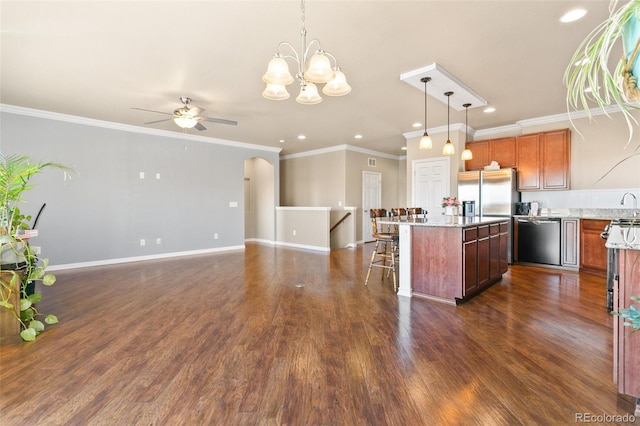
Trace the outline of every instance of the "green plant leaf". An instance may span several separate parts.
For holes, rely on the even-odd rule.
[[[29,295],[27,299],[33,304],[34,304],[41,301],[42,297],[42,294],[40,293],[34,293],[30,295]]]
[[[29,308],[28,309],[21,311],[20,316],[22,321],[29,321],[33,319],[35,315],[35,311],[33,309]]]
[[[52,314],[48,314],[50,315],[46,315],[45,320],[46,323],[49,324],[54,324],[58,323],[58,317]]]
[[[37,334],[38,334],[43,331],[44,331],[45,327],[43,323],[41,321],[37,320],[34,320],[30,322],[29,327],[30,328],[35,330]]]
[[[47,286],[49,286],[53,285],[56,281],[56,276],[53,274],[47,273],[49,274],[45,274],[42,279],[42,283]]]
[[[35,330],[31,328],[27,328],[20,333],[21,338],[25,341],[33,341],[37,338],[36,337],[37,334]]]
[[[20,299],[20,309],[21,311],[25,311],[31,307],[32,306],[32,302],[28,299]]]

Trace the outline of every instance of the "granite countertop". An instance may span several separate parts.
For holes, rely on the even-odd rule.
[[[392,220],[386,221],[380,221],[380,223],[396,224],[416,226],[435,227],[468,227],[477,225],[495,223],[509,221],[510,217],[482,217],[447,216],[441,215],[443,216],[435,216],[424,219],[409,220],[393,221]]]
[[[611,208],[607,209],[603,208],[564,208],[560,209],[550,208],[542,208],[538,217],[571,218],[586,219],[609,220],[624,218],[633,218],[633,208]],[[530,216],[516,216],[514,217],[528,217]]]
[[[608,233],[609,235],[605,244],[606,248],[633,250],[640,250],[640,226],[631,226],[627,225],[625,226],[612,224],[609,229]]]

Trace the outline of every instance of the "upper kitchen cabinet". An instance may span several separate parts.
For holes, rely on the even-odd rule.
[[[569,129],[561,129],[552,131],[523,135],[516,138],[516,163],[518,178],[518,191],[539,190],[570,189],[570,150],[571,142]]]
[[[471,150],[473,155],[473,159],[465,161],[465,170],[482,170],[493,161],[497,162],[501,168],[507,168],[516,167],[516,137],[506,137],[504,138],[467,143],[465,147]]]

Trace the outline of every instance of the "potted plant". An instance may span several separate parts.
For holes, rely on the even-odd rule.
[[[574,54],[564,74],[564,83],[567,88],[566,102],[568,110],[582,110],[591,118],[590,106],[594,105],[599,108],[608,116],[607,107],[613,105],[623,114],[629,130],[629,138],[627,145],[631,142],[634,125],[639,124],[630,112],[639,109],[631,103],[640,100],[640,90],[637,85],[640,74],[640,0],[630,0],[619,7],[619,0],[611,0],[609,6],[609,17],[592,31],[580,44]],[[622,42],[623,56],[613,71],[610,68],[612,51],[618,42]],[[640,154],[640,152],[635,152],[613,166],[600,180],[621,163],[632,157]]]
[[[628,326],[633,328],[632,332],[636,332],[640,330],[640,311],[634,305],[630,305],[629,308],[621,309],[617,312],[612,312],[612,314],[620,317],[624,319],[623,325]],[[630,299],[637,302],[640,302],[640,297],[631,295]]]
[[[21,338],[26,341],[32,341],[45,328],[44,323],[52,324],[58,321],[54,315],[46,315],[39,312],[35,305],[43,296],[34,290],[28,290],[28,286],[37,281],[49,286],[55,282],[55,275],[45,272],[48,264],[47,258],[40,260],[29,244],[29,238],[38,234],[29,227],[30,216],[22,215],[17,205],[24,201],[23,193],[33,187],[29,180],[46,168],[51,167],[63,170],[66,176],[70,168],[61,164],[50,162],[32,163],[26,155],[13,155],[5,156],[0,153],[0,310],[6,310],[2,321],[12,320],[18,322]]]
[[[444,214],[448,216],[453,216],[458,215],[459,211],[460,202],[457,197],[453,197],[449,196],[450,197],[443,197],[442,204],[441,204],[444,209]]]

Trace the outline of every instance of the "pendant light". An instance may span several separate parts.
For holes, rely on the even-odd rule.
[[[431,77],[423,77],[420,81],[424,82],[425,86],[425,108],[424,106],[425,116],[424,123],[425,129],[424,133],[419,143],[419,149],[424,150],[432,148],[432,141],[427,131],[427,84],[431,79]]]
[[[466,103],[462,105],[466,108],[465,115],[465,148],[462,153],[461,155],[461,159],[466,161],[469,160],[473,159],[473,155],[471,150],[467,148],[468,138],[468,109],[471,105],[470,103]]]
[[[445,155],[450,155],[450,156],[455,154],[455,149],[453,144],[451,143],[449,129],[450,131],[450,96],[454,93],[450,91],[443,94],[447,97],[447,111],[448,115],[447,122],[447,141],[443,147],[442,154]]]

